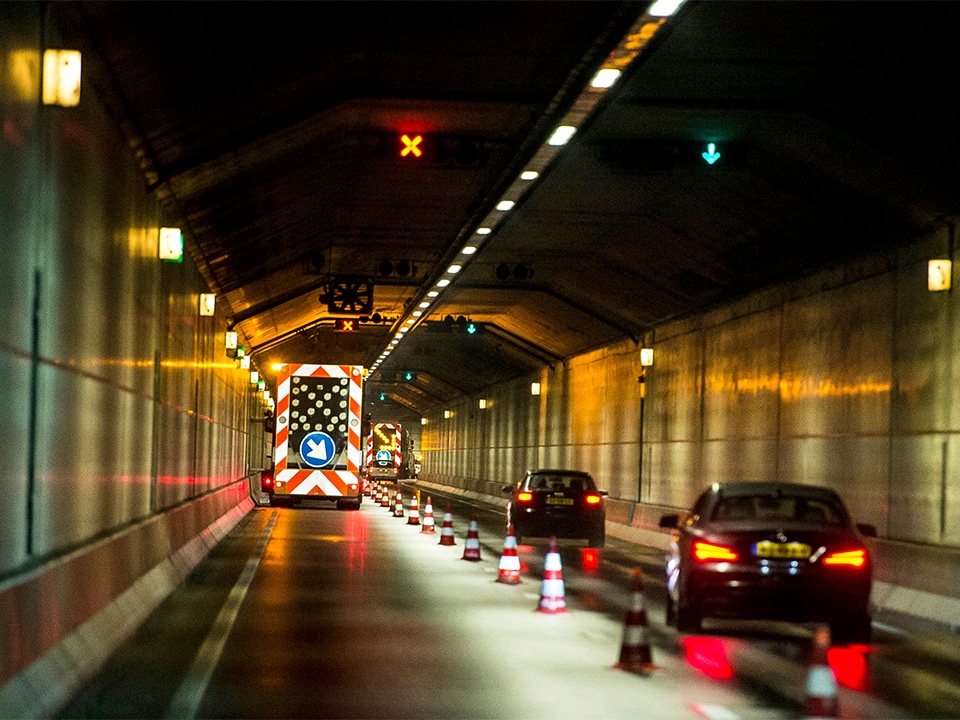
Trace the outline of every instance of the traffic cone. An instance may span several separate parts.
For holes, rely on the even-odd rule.
[[[519,584],[521,581],[520,573],[521,567],[517,550],[517,544],[514,532],[513,524],[509,524],[503,550],[499,563],[499,570],[497,582],[508,584]]]
[[[568,612],[565,601],[565,588],[562,576],[562,565],[560,556],[557,550],[556,537],[551,537],[550,547],[545,559],[544,568],[544,576],[541,586],[541,593],[537,611],[545,613],[564,613]]]
[[[391,506],[389,493],[388,488],[384,484],[383,491],[381,497],[381,507],[388,508],[388,510]]]
[[[641,569],[637,567],[634,571],[633,580],[631,585],[632,599],[632,608],[627,612],[619,661],[614,667],[633,672],[645,673],[658,668],[652,661],[651,649],[647,636],[647,619],[645,610]]]
[[[443,520],[439,545],[451,546],[456,545],[452,522],[451,506],[448,503]]]
[[[435,534],[435,521],[433,513],[431,497],[428,496],[424,511],[421,534]]]
[[[465,544],[465,548],[462,559],[475,562],[481,560],[477,521],[476,523],[475,514],[472,514],[468,528],[468,532]]]
[[[396,493],[395,500],[394,517],[402,518],[405,516],[403,504],[402,499],[401,491],[398,489]]]
[[[420,525],[419,505],[417,495],[418,494],[414,493],[408,510],[408,518],[407,525]]]
[[[837,700],[838,688],[836,677],[827,660],[827,653],[831,644],[831,636],[829,626],[824,625],[817,628],[814,635],[813,657],[808,672],[806,680],[806,694],[804,708],[804,718],[835,718],[839,717]]]
[[[381,495],[382,489],[381,485],[376,482],[373,488],[373,493],[372,500],[375,504],[379,504],[381,499]]]

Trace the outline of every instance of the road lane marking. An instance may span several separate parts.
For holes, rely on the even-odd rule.
[[[238,612],[264,553],[268,541],[278,516],[278,511],[274,509],[268,522],[261,532],[256,548],[248,560],[236,583],[230,592],[184,679],[174,695],[166,712],[165,718],[191,719],[195,717],[208,685],[236,619]]]
[[[709,720],[739,720],[740,716],[725,706],[720,705],[695,703],[690,707],[696,712]]]

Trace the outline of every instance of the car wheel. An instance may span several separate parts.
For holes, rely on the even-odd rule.
[[[676,605],[668,591],[666,602],[666,614],[665,621],[668,626],[677,627],[677,614]]]
[[[830,627],[832,642],[838,644],[867,644],[871,642],[872,630],[871,618],[867,615],[847,618],[833,622]]]
[[[681,600],[676,607],[676,626],[678,631],[686,633],[697,633],[701,632],[702,626],[702,617],[696,610],[685,604]]]

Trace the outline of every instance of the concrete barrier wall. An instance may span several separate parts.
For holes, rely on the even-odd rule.
[[[0,584],[0,717],[20,718],[52,715],[103,663],[253,506],[246,478],[133,525],[34,570]]]

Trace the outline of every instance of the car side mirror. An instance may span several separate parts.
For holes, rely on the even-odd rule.
[[[861,523],[857,523],[856,527],[863,536],[872,538],[877,537],[877,530],[874,525]]]
[[[505,494],[513,494],[515,487],[516,486],[510,485],[506,485],[502,487],[502,493]]]
[[[677,528],[679,524],[679,514],[667,514],[661,516],[659,523],[659,527],[673,529]]]

